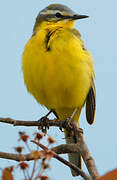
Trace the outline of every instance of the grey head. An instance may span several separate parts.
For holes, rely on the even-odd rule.
[[[38,16],[38,18],[50,21],[54,20],[56,21],[60,20],[61,17],[62,19],[62,16],[69,15],[71,15],[71,17],[74,13],[71,9],[64,5],[58,4],[52,4],[46,7],[46,8],[41,11],[40,12]]]
[[[85,15],[83,15],[75,14],[70,8],[64,5],[60,4],[52,4],[48,6],[47,7],[40,11],[36,19],[36,23],[35,23],[33,31],[34,30],[35,32],[35,28],[43,22],[46,21],[51,22],[55,22],[55,23],[59,21],[66,20],[75,20],[89,17]]]

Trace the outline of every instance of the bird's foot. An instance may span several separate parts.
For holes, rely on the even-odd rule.
[[[46,116],[42,117],[42,118],[38,120],[39,124],[38,129],[41,129],[43,133],[46,133],[49,128],[49,124],[48,120],[50,120],[46,117],[48,116]]]
[[[65,124],[63,124],[67,129],[71,129],[72,127],[72,120],[70,116],[69,118],[67,118],[63,123]]]
[[[61,122],[61,124],[59,128],[61,132],[64,132],[63,123],[65,121]]]
[[[64,132],[64,128],[68,130],[69,128],[69,132],[71,130],[72,126],[72,121],[71,123],[70,118],[65,119],[67,120],[61,121],[61,124],[59,128],[62,132]]]
[[[73,128],[72,124],[72,120],[71,122],[70,118],[65,119],[67,120],[62,121],[62,123],[60,129],[63,133],[63,128],[65,128],[68,132],[68,136],[70,136],[72,131],[72,126]]]
[[[48,128],[49,130],[49,122],[47,121],[49,121],[48,117],[53,111],[54,110],[50,110],[45,116],[38,120],[39,124],[38,129],[40,130],[41,129],[43,133],[46,133],[47,131]]]
[[[65,127],[69,134],[69,137],[72,133],[74,124],[73,126],[73,118],[76,112],[77,112],[77,108],[75,108],[73,112],[70,117],[69,117],[64,121],[63,122],[63,127]]]

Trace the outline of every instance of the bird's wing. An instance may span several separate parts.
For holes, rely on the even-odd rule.
[[[84,41],[81,39],[81,35],[79,31],[76,29],[72,29],[72,33],[79,39],[81,43],[81,47],[85,50],[86,50],[85,47]]]
[[[96,108],[96,93],[95,86],[93,78],[95,77],[94,72],[92,72],[92,85],[88,93],[86,100],[86,114],[87,122],[90,124],[92,124],[94,121],[95,112]],[[85,47],[84,42],[81,38],[81,35],[79,31],[75,29],[73,29],[72,32],[76,37],[80,40],[82,49],[86,50],[83,52],[89,54]]]
[[[87,122],[91,125],[94,121],[95,112],[96,108],[96,93],[94,81],[93,82],[92,87],[90,89],[86,99],[86,114]]]

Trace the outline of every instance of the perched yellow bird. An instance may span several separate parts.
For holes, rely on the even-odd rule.
[[[70,117],[72,117],[72,121],[76,121],[79,125],[79,119],[81,111],[86,102],[86,117],[89,124],[92,124],[94,120],[96,99],[95,101],[94,71],[93,60],[90,54],[86,49],[80,35],[79,31],[73,28],[74,24],[74,21],[78,19],[86,18],[89,16],[83,15],[75,14],[71,9],[66,6],[59,4],[52,4],[47,7],[41,11],[37,16],[33,31],[33,35],[27,43],[24,50],[22,60],[22,68],[24,76],[24,81],[26,85],[28,91],[34,96],[38,103],[45,106],[50,110],[52,110],[58,116],[60,120],[65,120]],[[73,153],[69,154],[69,158],[70,162],[81,168],[81,158],[80,153]],[[68,137],[67,131],[65,134],[67,143],[76,143],[75,137]],[[78,175],[75,171],[71,170],[73,177]]]

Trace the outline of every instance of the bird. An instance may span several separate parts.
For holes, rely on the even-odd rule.
[[[82,40],[80,32],[74,28],[74,24],[76,20],[83,19],[89,17],[86,15],[81,15],[76,13],[65,5],[61,4],[50,4],[39,12],[37,16],[36,21],[33,28],[33,32],[31,37],[25,46],[22,56],[22,69],[24,78],[24,82],[26,86],[29,93],[33,95],[37,102],[52,112],[62,121],[69,120],[76,123],[79,128],[79,120],[82,108],[85,106],[86,110],[86,116],[87,122],[91,125],[94,121],[96,106],[96,95],[95,86],[94,79],[95,81],[94,64],[93,59],[91,54],[85,47],[84,41]],[[68,153],[69,161],[75,165],[80,168],[82,167],[81,162],[81,156],[80,152],[76,153]],[[67,144],[72,143],[77,143],[76,137],[72,135],[70,137],[67,131],[65,131],[65,138]],[[78,176],[78,173],[71,169],[72,176]]]

